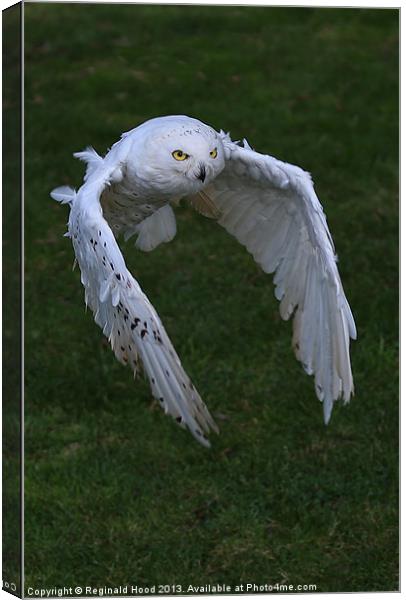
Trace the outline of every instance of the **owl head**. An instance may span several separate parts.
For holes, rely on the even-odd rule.
[[[142,144],[137,145],[143,149],[138,160],[138,172],[141,176],[141,163],[143,173],[155,187],[161,187],[173,194],[186,194],[195,193],[202,189],[215,178],[223,170],[225,162],[223,145],[220,135],[213,129],[197,120],[187,117],[165,117],[148,121],[139,128],[139,134],[142,138]]]

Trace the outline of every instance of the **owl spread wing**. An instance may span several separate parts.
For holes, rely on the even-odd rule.
[[[94,313],[95,320],[111,343],[112,348],[118,360],[125,365],[130,365],[135,374],[139,371],[141,362],[150,384],[153,396],[158,400],[165,412],[172,416],[182,426],[188,428],[196,439],[204,445],[209,446],[206,435],[211,429],[217,432],[217,427],[192,383],[186,374],[157,314],[135,279],[128,270],[112,230],[104,217],[101,202],[102,193],[113,183],[120,183],[124,175],[125,165],[118,160],[109,159],[89,166],[85,182],[77,192],[67,187],[58,188],[50,194],[57,200],[71,205],[67,236],[71,237],[81,274],[81,280],[85,290],[85,301]]]
[[[356,338],[355,323],[340,280],[332,240],[322,208],[314,190],[310,175],[299,168],[253,151],[244,140],[244,147],[232,142],[228,135],[222,132],[226,161],[224,171],[205,189],[200,202],[209,205],[211,214],[214,206],[220,216],[217,221],[241,243],[245,246],[266,273],[274,273],[275,294],[280,303],[280,316],[286,321],[293,313],[293,345],[296,356],[308,374],[314,374],[316,393],[323,406],[325,423],[329,421],[334,401],[342,397],[348,402],[353,391],[353,383],[349,352],[349,338]]]

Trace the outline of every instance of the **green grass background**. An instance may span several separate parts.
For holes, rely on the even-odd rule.
[[[398,590],[398,12],[393,10],[26,4],[25,9],[25,249],[26,386],[25,407],[25,565],[27,586],[158,584],[257,583],[314,584],[322,591]],[[152,401],[146,381],[134,382],[130,371],[117,363],[90,314],[86,314],[78,270],[72,273],[73,252],[69,240],[63,238],[68,211],[48,198],[55,185],[80,183],[84,167],[71,154],[90,143],[102,154],[125,131],[153,116],[185,113],[231,132],[233,140],[246,136],[253,147],[311,170],[336,243],[343,282],[357,322],[359,338],[352,348],[356,395],[349,407],[337,405],[327,429],[310,379],[304,373],[291,352],[291,324],[280,321],[271,278],[262,273],[242,247],[215,224],[186,208],[179,209],[177,239],[147,255],[128,243],[124,249],[128,265],[159,312],[188,372],[220,425],[221,433],[208,452],[164,415]]]

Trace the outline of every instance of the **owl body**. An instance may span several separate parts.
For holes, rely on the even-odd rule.
[[[212,218],[244,245],[265,273],[274,273],[275,295],[280,302],[280,315],[285,320],[293,317],[293,346],[295,354],[307,373],[314,375],[316,396],[323,403],[324,421],[329,422],[334,401],[342,397],[346,404],[354,390],[349,352],[350,338],[356,339],[355,323],[340,280],[333,243],[324,212],[315,192],[310,174],[298,167],[252,150],[245,139],[242,145],[232,141],[230,136],[195,119],[184,116],[171,116],[152,119],[125,133],[102,159],[91,147],[74,155],[87,163],[84,182],[77,192],[65,186],[54,190],[51,195],[57,200],[71,206],[67,236],[71,237],[85,290],[85,300],[94,313],[95,320],[108,338],[118,361],[130,365],[136,374],[142,365],[153,395],[167,413],[204,445],[209,445],[206,435],[217,427],[194,386],[186,374],[155,310],[128,269],[116,240],[121,234],[125,240],[136,235],[136,247],[149,252],[162,243],[171,241],[176,233],[176,220],[173,208],[182,197],[202,214]]]
[[[181,198],[199,193],[215,179],[224,168],[224,149],[221,136],[212,128],[196,120],[184,116],[153,119],[126,133],[97,164],[97,169],[105,169],[109,164],[118,165],[109,185],[101,194],[101,204],[107,220],[113,220],[113,231],[117,233],[130,223],[134,226],[140,223],[166,205],[177,205]],[[172,155],[179,150],[188,158],[177,160]],[[215,151],[215,158],[209,155]],[[93,170],[92,176],[98,176]]]

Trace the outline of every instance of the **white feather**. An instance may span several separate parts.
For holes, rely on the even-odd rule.
[[[54,189],[50,194],[52,198],[59,202],[63,204],[70,204],[74,201],[76,193],[74,189],[68,186],[62,186]]]
[[[137,229],[138,237],[136,243],[136,247],[143,251],[149,252],[156,248],[160,243],[172,241],[176,234],[176,222],[174,212],[170,205],[165,205],[154,213],[149,217],[141,222]]]

